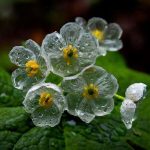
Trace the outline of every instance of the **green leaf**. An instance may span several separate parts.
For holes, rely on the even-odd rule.
[[[30,129],[33,125],[30,119],[28,114],[24,111],[22,107],[4,107],[0,109],[0,149],[5,150],[12,149],[18,140],[22,135],[22,134]]]

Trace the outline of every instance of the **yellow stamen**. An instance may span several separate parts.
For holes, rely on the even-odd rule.
[[[53,102],[52,95],[50,93],[44,92],[40,94],[39,105],[43,107],[48,108],[51,106],[52,106]]]
[[[94,30],[93,31],[92,29],[91,34],[100,41],[103,41],[104,39],[104,32],[101,31],[97,29]]]
[[[69,44],[67,47],[63,48],[63,56],[68,66],[69,65],[71,64],[71,59],[73,58],[77,59],[78,57],[78,52],[77,48],[76,48]]]
[[[26,70],[27,74],[29,77],[33,77],[38,73],[39,69],[39,64],[34,60],[30,60],[24,65],[26,66]]]
[[[98,87],[93,84],[89,84],[89,85],[84,86],[83,91],[83,95],[82,93],[83,97],[84,97],[88,99],[93,99],[98,97],[99,93]]]

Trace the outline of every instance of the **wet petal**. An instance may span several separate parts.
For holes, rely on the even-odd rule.
[[[44,57],[40,56],[37,57],[37,62],[40,66],[39,70],[40,68],[40,74],[38,74],[42,77],[40,78],[44,78],[49,74],[50,70],[50,65],[49,67]]]
[[[131,85],[127,88],[127,89],[125,93],[126,97],[127,98],[132,100],[133,101],[137,101],[143,98],[146,92],[146,85],[142,83],[135,83]]]
[[[63,91],[68,93],[75,92],[79,92],[84,88],[82,87],[86,84],[82,77],[80,77],[70,80],[63,80],[62,85]]]
[[[93,30],[97,29],[101,31],[103,31],[105,28],[107,24],[107,23],[104,19],[96,17],[94,17],[88,21],[88,23],[87,27],[89,31],[93,31]]]
[[[72,115],[77,116],[76,109],[78,109],[79,105],[82,100],[81,94],[77,93],[73,91],[71,92],[73,93],[71,93],[66,96],[67,106],[67,111]]]
[[[60,29],[60,33],[64,39],[67,45],[70,44],[74,44],[79,37],[82,31],[82,27],[75,23],[68,23],[66,24]]]
[[[43,50],[45,55],[47,56],[48,55],[51,57],[59,57],[61,53],[62,48],[66,45],[64,40],[60,34],[56,32],[53,32],[53,33],[46,35],[46,36],[43,41],[42,46],[42,50]]]
[[[22,46],[16,46],[10,51],[9,56],[9,57],[12,63],[16,64],[18,66],[24,66],[27,61],[31,60],[35,60],[36,58],[35,54],[31,51],[30,50],[25,48]]]
[[[87,33],[83,33],[85,34],[82,34],[77,42],[77,46],[76,46],[79,52],[79,57],[78,59],[80,63],[80,67],[81,66],[84,68],[94,63],[95,63],[95,62],[97,55],[98,50],[97,43],[97,42],[93,36],[90,35],[92,34]]]
[[[120,111],[122,119],[122,120],[124,123],[127,129],[130,129],[132,127],[132,123],[134,120],[135,113],[136,105],[133,101],[129,99],[125,99],[122,103],[121,108],[120,106]]]
[[[114,76],[108,73],[106,73],[106,74],[102,76],[97,80],[96,84],[98,87],[100,92],[100,96],[103,97],[111,97],[116,93],[118,89],[118,85],[117,80]]]
[[[108,51],[115,51],[120,50],[123,46],[123,44],[121,40],[105,40],[104,43],[99,47],[101,47]]]
[[[30,39],[25,42],[25,47],[30,50],[37,56],[41,53],[41,49],[39,45],[34,41]]]
[[[113,40],[118,39],[121,37],[122,33],[123,32],[121,28],[118,24],[114,23],[110,23],[107,27],[105,31],[104,37],[106,38],[104,39],[109,39]]]
[[[85,99],[83,99],[80,103],[78,108],[76,110],[78,117],[83,121],[87,123],[90,123],[95,117],[94,113],[92,109],[91,101],[89,101]]]
[[[103,68],[96,66],[92,66],[94,67],[91,67],[85,70],[82,75],[83,79],[85,80],[87,84],[94,83],[96,83],[99,78],[106,74],[106,72]]]
[[[55,125],[59,124],[62,113],[63,112],[59,111],[58,107],[55,105],[51,105],[53,106],[47,109],[40,107],[35,110],[31,115],[32,120],[35,125],[41,127],[49,126],[52,127],[57,126]]]
[[[58,57],[60,58],[51,58],[50,63],[51,61],[52,68],[52,72],[54,72],[54,73],[63,77],[72,76],[77,75],[75,74],[79,73],[80,70],[79,69],[78,62],[76,61],[71,62],[70,66],[69,64],[68,66],[66,62],[63,57],[63,56]]]
[[[12,74],[12,81],[15,88],[26,91],[27,90],[32,86],[37,83],[44,81],[45,79],[43,75],[44,74],[37,75],[39,76],[32,77],[28,77],[26,71],[23,69],[19,68],[15,70]]]
[[[19,68],[15,70],[12,74],[12,82],[15,88],[20,89],[22,90],[26,85],[27,78],[28,78],[25,71],[22,69]]]
[[[114,106],[114,100],[111,98],[102,98],[100,97],[92,101],[92,106],[93,112],[94,112],[96,116],[103,116],[108,114],[113,110]]]
[[[80,17],[76,17],[75,20],[76,23],[83,27],[87,26],[86,25],[86,20],[84,18]]]

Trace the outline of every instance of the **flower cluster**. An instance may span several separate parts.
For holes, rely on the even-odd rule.
[[[41,46],[31,40],[26,41],[23,46],[16,46],[10,51],[9,56],[12,63],[16,64],[19,68],[12,73],[12,79],[14,87],[24,91],[26,94],[23,103],[25,110],[30,113],[34,124],[41,127],[45,126],[49,126],[53,127],[59,123],[62,114],[65,110],[72,115],[79,117],[83,121],[87,123],[91,122],[95,116],[103,116],[111,113],[114,107],[114,102],[113,98],[118,90],[118,86],[117,79],[111,74],[104,69],[95,65],[96,58],[99,56],[105,56],[107,51],[116,51],[122,48],[122,42],[120,38],[122,34],[122,30],[118,24],[114,23],[108,24],[103,18],[93,18],[86,22],[83,18],[79,17],[73,22],[66,23],[58,32],[54,32],[47,35],[44,39]],[[134,93],[134,90],[126,90],[126,98],[121,107],[121,112],[123,120],[130,121],[135,110],[135,105],[130,109],[130,107],[126,107],[126,103],[136,101],[142,97],[138,92]],[[51,83],[46,83],[45,81],[47,77],[51,72],[63,78],[59,86]],[[138,87],[134,88],[143,91],[143,89]],[[127,115],[128,109],[132,110]]]

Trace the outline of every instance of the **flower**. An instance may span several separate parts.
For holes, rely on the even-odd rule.
[[[56,32],[47,35],[43,41],[42,45],[43,53],[47,55],[49,63],[51,66],[53,72],[63,77],[73,76],[79,73],[84,69],[95,63],[95,61],[97,54],[97,43],[95,39],[91,34],[87,33],[84,32],[81,26],[80,26],[75,23],[66,23],[60,30],[60,34]]]
[[[126,90],[125,94],[127,98],[132,100],[132,101],[136,102],[142,99],[144,96],[146,92],[146,85],[142,83],[135,83],[131,85],[130,85]]]
[[[96,116],[102,116],[108,114],[113,110],[114,106],[114,102],[112,97],[113,97],[116,92],[118,88],[118,84],[116,78],[112,75],[108,73],[102,68],[97,66],[94,66],[87,69],[78,76],[77,78],[73,79],[64,79],[62,83],[62,88],[66,96],[67,106],[67,111],[71,114],[77,116],[82,120],[87,123],[91,122],[94,118]]]
[[[31,117],[33,122],[36,126],[42,127],[47,126],[53,127],[59,123],[60,121],[61,116],[66,106],[64,96],[63,98],[62,92],[60,88],[54,84],[48,83],[41,83],[32,87],[27,93],[24,101],[23,102],[24,107],[27,112],[30,113],[31,113]]]
[[[10,51],[9,56],[10,59],[12,63],[13,63],[20,67],[12,73],[12,81],[15,88],[23,90],[23,89],[26,90],[36,83],[39,83],[45,80],[46,75],[47,77],[48,72],[48,68],[45,60],[44,57],[41,56],[41,49],[38,44],[31,40],[27,40],[24,45],[25,46],[16,46]]]
[[[143,98],[144,98],[144,95],[146,91],[146,85],[142,83],[135,83],[131,85],[126,89],[125,95],[125,99],[122,103],[120,109],[120,111],[123,123],[124,123],[127,129],[130,129],[132,126],[132,124],[135,119],[136,103],[137,102]]]
[[[136,105],[133,101],[129,99],[125,99],[122,103],[121,108],[120,106],[120,111],[123,123],[124,123],[127,129],[130,129],[132,127],[132,123],[135,119],[135,113]]]
[[[122,31],[121,27],[117,24],[116,23],[112,23],[108,24],[104,19],[98,17],[94,17],[89,20],[87,24],[87,26],[85,20],[81,17],[77,17],[75,20],[77,24],[81,25],[86,31],[91,33],[97,40],[99,44],[99,55],[103,55],[104,56],[106,55],[106,51],[116,51],[122,48],[123,45],[121,39],[120,41],[121,34],[122,36]]]

